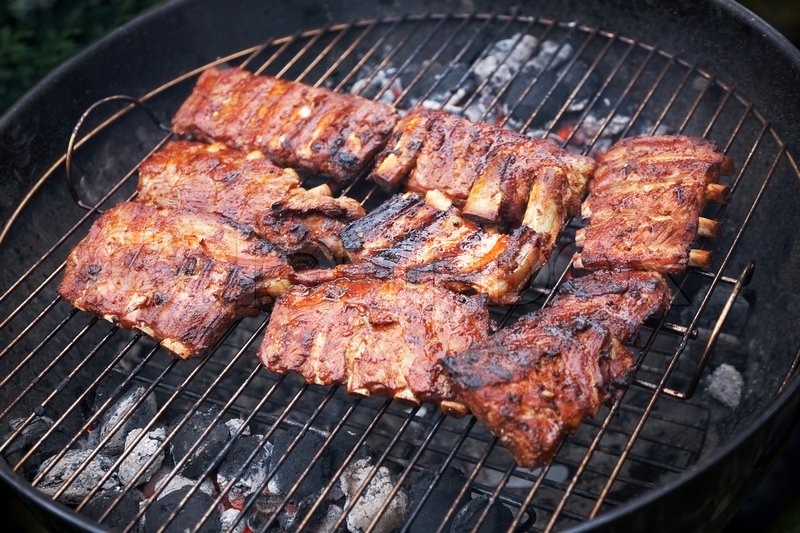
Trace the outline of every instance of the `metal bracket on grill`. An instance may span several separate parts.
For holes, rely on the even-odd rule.
[[[690,381],[683,391],[664,386],[661,391],[664,395],[679,399],[689,399],[694,395],[706,365],[734,303],[744,286],[748,285],[752,279],[756,263],[750,262],[742,271],[738,278],[723,279],[732,283],[733,288],[712,328],[708,339],[696,365]],[[637,379],[636,384],[650,390],[658,390],[658,385],[648,381]],[[675,352],[677,358],[687,345],[688,336],[681,341]]]
[[[86,210],[96,210],[101,213],[103,212],[95,206],[90,205],[83,201],[76,186],[73,168],[73,157],[76,146],[79,133],[88,117],[98,108],[108,103],[120,101],[132,104],[120,112],[125,112],[135,106],[144,111],[157,127],[163,131],[169,133],[171,132],[171,128],[160,120],[153,110],[143,103],[140,99],[125,95],[113,95],[97,101],[87,108],[81,116],[73,129],[68,142],[67,150],[65,156],[65,170],[67,186],[70,194],[74,202],[80,207]]]

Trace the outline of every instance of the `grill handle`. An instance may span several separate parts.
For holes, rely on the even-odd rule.
[[[114,95],[98,100],[85,110],[74,127],[70,136],[65,157],[65,173],[68,190],[74,202],[80,207],[89,211],[93,210],[102,211],[95,206],[90,205],[82,200],[75,182],[75,175],[73,169],[73,157],[75,149],[86,139],[78,141],[78,135],[89,116],[98,108],[108,103],[121,101],[130,104],[119,112],[113,118],[128,111],[134,107],[143,110],[158,128],[167,133],[171,133],[171,128],[160,120],[154,111],[137,98],[126,95]]]

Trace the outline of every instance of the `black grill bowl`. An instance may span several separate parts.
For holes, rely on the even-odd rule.
[[[352,431],[352,450],[363,435],[373,454],[410,479],[431,468],[444,481],[455,465],[465,474],[460,497],[482,494],[520,511],[518,523],[536,530],[554,528],[631,530],[722,527],[773,461],[800,414],[798,302],[793,289],[800,285],[800,252],[793,236],[799,221],[800,172],[794,160],[799,140],[800,107],[794,105],[800,80],[800,52],[758,18],[733,2],[522,2],[511,8],[504,2],[314,2],[301,0],[290,3],[175,1],[153,10],[58,68],[0,119],[0,169],[5,189],[0,199],[0,219],[5,225],[0,241],[0,377],[0,417],[0,436],[7,435],[10,419],[40,414],[63,419],[61,430],[77,438],[94,394],[118,359],[124,360],[133,383],[150,388],[173,421],[207,408],[222,409],[226,417],[248,417],[274,443],[298,432],[335,442]],[[113,94],[140,97],[165,122],[175,110],[204,66],[217,62],[263,67],[267,73],[351,88],[348,73],[380,67],[381,56],[402,69],[404,82],[413,84],[415,73],[447,67],[452,57],[467,59],[498,36],[526,32],[573,46],[575,61],[551,80],[553,90],[535,93],[553,104],[519,120],[552,132],[587,115],[566,110],[567,103],[588,97],[590,111],[611,108],[634,116],[627,133],[647,133],[660,128],[713,138],[735,159],[737,170],[730,204],[711,214],[722,218],[725,230],[713,247],[713,268],[672,279],[681,295],[666,318],[642,331],[641,369],[623,401],[584,424],[544,471],[519,471],[478,423],[441,417],[428,408],[413,410],[378,400],[355,400],[336,390],[311,387],[258,370],[253,351],[264,318],[242,323],[210,359],[177,363],[146,342],[54,301],[60,262],[97,216],[74,205],[66,187],[64,156],[74,126],[87,108]],[[164,137],[146,114],[117,102],[97,107],[78,131],[73,170],[82,199],[94,204]],[[35,490],[13,463],[0,467],[0,478],[46,516],[49,526],[94,529],[97,524]],[[708,393],[709,374],[725,362],[738,368],[746,381],[738,407],[726,407]],[[530,295],[542,297],[556,286],[564,264],[555,259],[533,283]],[[102,201],[105,207],[132,192],[131,179],[122,179],[119,192]],[[389,29],[397,34],[370,53],[370,44]],[[574,226],[567,230],[563,248],[568,252]],[[353,188],[353,196],[364,195],[365,184]],[[84,418],[71,418],[70,406]],[[437,57],[438,67],[424,62]]]

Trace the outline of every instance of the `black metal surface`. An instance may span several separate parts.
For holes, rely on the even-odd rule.
[[[482,487],[492,499],[499,499],[513,506],[525,508],[531,502],[542,515],[537,527],[549,527],[548,513],[557,518],[560,513],[566,520],[562,525],[576,524],[602,510],[583,509],[578,500],[605,504],[600,515],[586,526],[623,527],[654,523],[653,517],[669,516],[672,521],[656,522],[675,527],[675,508],[680,509],[687,525],[718,524],[724,521],[779,445],[783,436],[779,426],[796,414],[798,380],[788,380],[781,397],[750,392],[748,403],[736,420],[716,421],[721,425],[719,441],[730,441],[699,446],[684,444],[675,448],[677,457],[689,456],[685,464],[662,464],[656,467],[672,476],[663,481],[640,480],[629,470],[636,465],[656,466],[658,459],[652,453],[641,456],[633,446],[657,441],[658,436],[648,434],[646,420],[660,420],[675,432],[700,431],[691,424],[685,426],[665,415],[674,401],[664,394],[650,394],[646,388],[632,391],[625,402],[617,405],[595,421],[586,422],[587,434],[578,433],[562,451],[560,463],[574,472],[573,483],[556,482],[544,475],[526,474],[515,470],[506,460],[498,460],[499,448],[472,424],[453,421],[440,416],[426,415],[423,434],[410,438],[404,434],[417,422],[414,413],[409,414],[386,402],[353,401],[334,391],[322,391],[289,383],[289,396],[283,397],[284,380],[265,377],[253,360],[245,357],[246,348],[256,337],[252,337],[243,344],[241,340],[234,348],[193,365],[178,365],[152,352],[145,356],[144,362],[132,376],[172,399],[166,405],[180,406],[184,421],[203,403],[217,402],[224,407],[238,405],[241,400],[253,401],[248,412],[256,422],[272,428],[263,438],[268,440],[279,426],[286,427],[291,413],[300,413],[303,427],[312,430],[326,419],[329,409],[344,409],[347,414],[341,421],[327,428],[331,435],[345,427],[356,428],[364,435],[384,443],[383,460],[398,461],[398,449],[410,444],[419,447],[400,471],[409,477],[419,466],[418,461],[429,455],[445,459],[436,461],[440,472],[453,461],[469,466],[468,475],[475,479],[484,469],[497,472],[501,480],[494,489],[489,484]],[[786,195],[796,195],[797,170],[784,151],[783,142],[789,144],[789,152],[796,146],[795,131],[785,126],[784,121],[795,109],[772,109],[790,107],[764,95],[758,77],[763,73],[748,71],[731,77],[725,51],[717,55],[708,55],[715,44],[699,36],[676,41],[677,28],[671,34],[658,17],[679,17],[687,26],[703,17],[715,16],[721,19],[720,43],[732,37],[727,33],[734,32],[740,40],[753,31],[749,24],[746,31],[740,27],[745,13],[735,6],[724,9],[712,4],[679,9],[656,2],[645,15],[638,7],[635,15],[629,11],[632,7],[610,4],[602,9],[575,6],[574,17],[589,26],[572,30],[588,43],[599,33],[592,29],[591,22],[605,29],[624,24],[623,35],[646,35],[646,43],[653,43],[679,56],[679,63],[665,62],[666,79],[683,78],[686,84],[692,74],[706,72],[701,68],[692,66],[694,58],[712,73],[705,89],[694,90],[696,104],[678,104],[674,113],[669,98],[661,114],[657,114],[654,128],[665,119],[672,127],[698,134],[708,134],[735,110],[743,112],[742,121],[725,135],[715,130],[720,141],[737,154],[737,165],[740,169],[736,184],[744,177],[736,197],[745,199],[740,205],[734,204],[718,214],[741,224],[738,234],[728,236],[720,256],[729,255],[718,271],[690,275],[678,281],[690,295],[700,286],[708,289],[708,294],[727,291],[715,288],[736,285],[738,276],[745,277],[750,260],[756,257],[759,271],[767,274],[754,277],[753,290],[747,295],[772,300],[761,304],[748,325],[754,333],[747,336],[755,338],[770,338],[770,331],[790,332],[782,339],[773,339],[763,351],[776,359],[773,379],[765,375],[764,389],[776,390],[778,386],[769,380],[785,380],[793,367],[791,359],[798,339],[791,327],[796,317],[796,303],[789,290],[776,295],[774,286],[793,286],[797,279],[791,250],[781,249],[786,246],[782,228],[792,227],[796,218],[795,207],[786,203]],[[178,74],[203,65],[210,58],[263,41],[265,36],[286,35],[286,29],[323,27],[326,20],[343,20],[378,8],[372,5],[355,4],[339,17],[323,9],[309,9],[314,5],[302,3],[286,7],[258,28],[241,26],[242,22],[265,7],[248,7],[246,3],[236,3],[220,17],[215,17],[211,5],[177,3],[129,27],[68,66],[69,79],[58,73],[0,121],[0,131],[13,145],[21,141],[19,130],[12,127],[22,124],[25,118],[46,110],[48,91],[67,91],[59,94],[74,94],[74,109],[65,109],[61,116],[66,120],[82,113],[81,102],[87,106],[100,97],[117,92],[142,95]],[[645,339],[646,355],[639,378],[654,385],[657,390],[672,388],[671,378],[686,375],[687,370],[679,364],[683,347],[670,360],[669,353],[675,353],[674,345],[693,340],[698,323],[710,320],[721,326],[726,317],[715,311],[704,313],[703,308],[714,303],[701,300],[690,306],[697,311],[692,318],[682,320],[674,313],[668,328],[663,324]],[[19,204],[22,194],[47,167],[46,161],[56,160],[68,135],[54,136],[53,128],[59,132],[72,124],[42,124],[35,136],[24,140],[22,151],[5,160],[19,183],[10,183],[10,201],[6,213]],[[5,253],[18,253],[30,260],[11,268],[2,287],[10,286],[31,262],[52,244],[53,238],[35,231],[21,237],[18,228],[31,224],[31,218],[50,216],[50,210],[64,202],[52,200],[64,191],[50,180],[31,200],[31,206],[25,211],[36,213],[33,217],[24,214],[9,234]],[[796,50],[785,51],[786,44],[767,32],[769,39],[760,35],[756,48],[770,46],[774,62],[770,68],[780,68],[786,62],[794,66],[774,80],[779,95],[797,74]],[[101,338],[90,342],[88,352],[75,360],[75,374],[83,372],[99,380],[103,373],[93,369],[95,351],[108,369],[114,362],[113,357],[103,356],[102,347],[120,333],[109,329]],[[85,92],[69,86],[92,70],[99,72],[108,67],[103,61],[119,60],[120,55],[138,56],[122,69],[118,64],[110,70],[121,75],[110,84],[92,83]],[[269,72],[304,76],[308,69],[291,71],[292,64],[277,56],[286,44],[294,42],[290,39],[282,44],[278,43],[260,57]],[[219,41],[215,33],[198,31],[213,20],[217,28],[229,22],[225,17],[244,17],[236,20],[244,30]],[[383,434],[368,422],[359,420],[360,414],[374,412],[373,424],[390,417],[397,418],[401,428],[395,435]],[[79,328],[73,334],[74,341],[68,343],[58,354],[54,364],[58,369],[70,369],[71,345],[82,346],[84,330]],[[152,99],[157,112],[167,117],[189,85],[185,84],[165,100]],[[123,118],[120,131],[109,128],[112,148],[121,139],[129,139],[132,128],[145,128],[133,119]],[[613,31],[603,33],[599,42],[614,43],[646,55],[648,48],[640,49],[640,41],[619,39]],[[152,38],[167,26],[190,19],[190,11],[197,17],[192,20],[192,36],[185,42],[181,33],[185,28],[170,28],[169,37]],[[709,93],[709,87],[728,95],[710,116],[704,116],[703,103]],[[615,486],[649,488],[629,501],[607,497]],[[510,495],[504,487],[510,479],[522,479],[527,476],[534,485],[518,497]],[[131,158],[130,166],[156,144],[157,130],[140,133],[141,151]],[[610,472],[596,467],[592,457],[602,454],[618,455],[620,459]],[[62,303],[54,302],[28,322],[33,325],[50,320],[53,309],[66,309]],[[246,370],[244,379],[230,383],[214,380],[213,376],[224,376],[242,364]],[[74,313],[67,313],[66,321],[52,326],[53,337],[74,328]],[[63,507],[25,488],[25,492],[48,507],[62,509],[61,516],[71,520],[72,514],[63,512]],[[485,451],[465,460],[460,449],[474,440]],[[546,13],[555,7],[546,4],[522,6],[522,12]],[[325,31],[300,38],[298,42],[313,50],[317,39],[324,35]],[[154,68],[153,50],[170,47],[170,53],[156,62],[160,68]],[[585,81],[585,77],[568,87],[567,101],[571,100]],[[46,283],[58,275],[58,262],[49,270],[46,260],[41,269],[51,273],[44,278]],[[452,435],[458,445],[443,446],[436,441],[440,435]],[[586,477],[606,478],[605,487],[582,483]],[[409,38],[409,48],[421,54],[426,43]],[[629,444],[624,446],[606,442],[609,434],[628,440]],[[530,18],[511,19],[500,17],[495,22],[518,20],[520,27],[531,27]],[[533,288],[547,295],[554,283],[552,279]],[[705,409],[702,401],[691,404],[693,417]],[[8,482],[22,486],[19,477],[0,472]],[[697,501],[698,489],[719,497]],[[92,153],[102,153],[103,143],[90,144],[87,149]],[[655,342],[657,337],[663,341],[666,332],[669,346],[663,351]],[[107,330],[101,325],[89,321],[86,331]],[[445,19],[419,19],[434,28]],[[34,153],[38,150],[51,155],[49,159],[37,160]],[[79,220],[81,215],[59,213],[60,218]],[[305,49],[301,45],[298,52],[281,57],[302,57]],[[570,458],[569,450],[580,450],[584,457]],[[37,280],[28,294],[38,299]],[[19,312],[21,320],[29,312],[27,302]],[[448,27],[457,27],[460,19],[447,20]],[[305,61],[313,71],[314,61],[303,57],[300,66]],[[54,393],[61,393],[63,386],[53,382]],[[142,51],[140,47],[145,35],[151,38]],[[657,33],[640,33],[656,27],[662,30]],[[675,99],[684,86],[680,83],[675,90]],[[146,67],[148,71],[140,76],[136,69]],[[84,395],[77,393],[74,409]],[[80,237],[82,224],[71,239]],[[124,44],[128,47],[129,55],[119,48]],[[716,416],[704,415],[706,420],[716,420]],[[259,396],[257,390],[273,391]],[[765,212],[770,214],[770,220],[763,220]],[[231,400],[219,401],[220,394]],[[272,415],[271,404],[279,409]],[[9,317],[3,324],[11,323],[14,317]],[[733,79],[733,90],[726,82]],[[4,406],[4,413],[15,406]],[[692,353],[682,357],[691,361]],[[263,325],[254,327],[253,331],[258,332]],[[256,32],[259,38],[248,39]],[[775,131],[780,131],[780,137],[773,136]],[[565,113],[562,106],[556,114]],[[313,407],[302,407],[304,401]],[[34,159],[26,163],[26,155]],[[621,61],[630,61],[624,54]],[[198,43],[200,33],[205,39]],[[272,28],[272,23],[284,26]],[[35,347],[29,353],[39,353]],[[776,318],[775,310],[783,315]],[[560,78],[555,85],[564,84]],[[548,503],[551,496],[556,503]]]

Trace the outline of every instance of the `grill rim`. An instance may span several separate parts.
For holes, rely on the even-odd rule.
[[[702,475],[717,467],[746,442],[758,436],[769,422],[771,432],[775,431],[779,421],[772,419],[781,408],[787,414],[792,408],[797,412],[800,399],[797,393],[800,388],[800,379],[790,373],[787,377],[788,382],[781,392],[774,397],[768,408],[758,415],[748,428],[737,435],[735,439],[716,449],[714,453],[698,462],[685,473],[676,479],[631,500],[615,509],[606,511],[601,515],[571,529],[582,530],[608,525],[623,516],[646,507],[678,488],[696,481]],[[54,500],[49,499],[11,472],[4,465],[0,470],[0,478],[20,492],[32,499],[58,516],[80,527],[91,530],[104,531],[102,527],[86,519],[66,506]],[[0,120],[0,132],[19,107],[33,100],[62,71],[69,72],[72,64],[92,55],[96,48],[108,46],[123,33],[126,26],[112,34],[88,50],[63,65],[44,80],[31,92],[13,107]],[[189,0],[180,0],[176,2],[159,8],[134,21],[131,25],[146,23],[152,17],[160,17],[163,12],[193,3]],[[744,8],[731,4],[734,8],[738,7],[743,15],[750,13]],[[791,154],[787,149],[785,153],[795,167]],[[785,41],[784,45],[792,46],[773,30],[774,35]],[[800,53],[795,49],[796,60],[800,63]],[[754,22],[762,22],[766,29],[771,29],[759,19]],[[727,6],[729,2],[718,2]],[[767,31],[764,36],[770,37]]]

